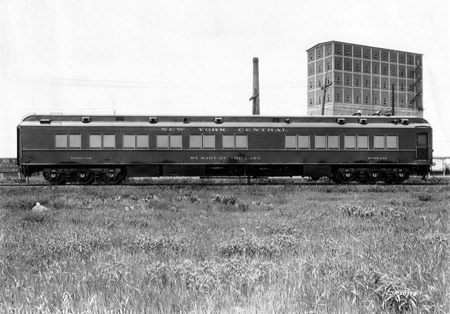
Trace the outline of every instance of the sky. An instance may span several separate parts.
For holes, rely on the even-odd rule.
[[[319,43],[333,40],[423,54],[424,117],[432,124],[434,131],[434,156],[450,156],[450,106],[448,99],[450,88],[449,6],[446,0],[321,0],[39,0],[0,0],[0,117],[0,157],[16,157],[16,127],[24,116],[30,113],[164,115],[251,115],[252,105],[248,98],[252,95],[252,58],[259,57],[261,115],[307,115],[307,59],[306,50]]]

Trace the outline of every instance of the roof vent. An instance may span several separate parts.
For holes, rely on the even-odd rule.
[[[223,118],[219,117],[215,117],[217,118],[214,118],[214,122],[217,124],[219,124],[223,123]]]
[[[50,119],[40,119],[40,124],[50,124],[52,120]]]
[[[398,124],[400,121],[397,119],[393,119],[395,120],[392,120],[393,125],[394,124]]]
[[[188,122],[189,124],[190,120],[188,117],[184,117],[183,119],[183,123],[187,124]]]
[[[337,123],[343,125],[341,124],[345,124],[345,118],[337,118],[336,121]]]
[[[359,119],[358,118],[358,123],[362,124],[363,125],[367,124],[367,119],[363,118]]]
[[[400,123],[404,125],[408,125],[409,123],[409,119],[400,119]]]
[[[149,122],[152,124],[156,124],[158,122],[158,118],[156,117],[149,117]]]
[[[285,121],[285,123],[290,124],[291,122],[292,121],[288,118],[286,118]]]
[[[82,123],[90,123],[91,121],[91,117],[82,117],[81,119]]]

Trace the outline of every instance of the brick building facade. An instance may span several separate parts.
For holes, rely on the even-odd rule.
[[[322,111],[324,91],[324,84],[328,85],[325,96],[324,115],[350,115],[361,109],[363,115],[369,115],[378,111],[390,113],[392,106],[392,85],[394,85],[394,101],[395,115],[423,116],[422,71],[422,54],[353,44],[333,41],[318,44],[307,50],[308,78],[308,85],[307,89],[308,97],[308,115],[321,115]]]

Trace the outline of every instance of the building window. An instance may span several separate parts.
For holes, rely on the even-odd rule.
[[[365,98],[364,103],[367,104],[369,103],[369,96],[365,96]]]
[[[346,96],[346,102],[350,102],[350,96],[348,93]]]
[[[345,51],[345,55],[347,56],[351,56],[351,46],[347,45],[344,46]]]
[[[383,98],[383,105],[387,105],[387,101],[386,98]]]
[[[377,96],[374,96],[374,104],[377,104],[378,103],[378,99]]]
[[[341,101],[341,97],[340,93],[336,93],[336,101],[339,102]]]
[[[310,61],[314,60],[313,55],[313,54],[311,51],[309,55],[309,59]]]
[[[369,87],[369,80],[367,77],[364,81],[364,85],[365,87]]]
[[[403,91],[405,90],[404,85],[404,83],[400,83],[400,90]]]
[[[326,65],[327,70],[331,70],[331,63],[332,62],[328,61],[327,60]]]
[[[378,50],[374,50],[373,53],[373,59],[378,60],[379,60],[379,54]]]
[[[366,59],[370,59],[370,48],[363,48],[363,57]]]
[[[360,103],[360,96],[357,95],[355,98],[355,102],[358,103]]]
[[[355,86],[360,86],[359,78],[355,78]]]
[[[378,74],[378,65],[374,64],[372,67],[373,73],[374,74]]]

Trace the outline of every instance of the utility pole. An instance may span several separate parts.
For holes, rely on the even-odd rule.
[[[394,116],[395,116],[395,102],[394,89],[395,87],[393,83],[392,85],[392,90],[391,105],[392,106],[391,109],[391,115]]]
[[[325,85],[321,86],[321,90],[323,90],[323,95],[322,108],[321,112],[322,116],[325,115],[325,108],[326,94],[327,90],[332,84],[332,82],[328,83],[327,82],[327,75],[326,73],[324,80],[324,84]]]

